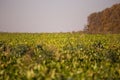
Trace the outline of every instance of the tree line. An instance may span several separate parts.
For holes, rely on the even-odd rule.
[[[89,15],[88,18],[88,24],[85,26],[84,31],[90,33],[120,33],[120,3],[118,4],[116,4],[109,8],[107,8],[104,10],[100,12],[96,12]]]

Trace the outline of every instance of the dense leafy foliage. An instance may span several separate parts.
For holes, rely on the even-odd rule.
[[[100,12],[96,12],[91,14],[91,15],[88,16],[88,24],[85,28],[85,31],[87,31],[91,33],[120,33],[120,3],[118,4],[116,4],[111,7],[104,10]]]
[[[53,33],[30,34],[26,33],[22,34],[18,33],[0,33],[0,79],[3,80],[32,80],[32,79],[39,80],[91,80],[116,80],[120,79],[120,35],[118,34],[112,34],[102,35],[98,34],[92,35],[87,34],[71,33]]]

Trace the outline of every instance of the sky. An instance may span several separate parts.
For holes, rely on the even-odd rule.
[[[84,27],[87,23],[87,18],[90,14],[94,12],[98,12],[110,7],[114,4],[119,3],[120,3],[120,0],[0,0],[0,31],[7,32],[67,32],[83,30]]]

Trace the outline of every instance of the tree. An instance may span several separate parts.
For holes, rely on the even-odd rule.
[[[118,4],[116,4],[111,7],[112,8],[107,8],[104,10],[100,12],[97,12],[93,13],[88,16],[88,23],[86,28],[86,25],[84,30],[86,31],[86,30],[90,32],[91,33],[109,33],[107,32],[116,33],[120,33],[120,3]]]

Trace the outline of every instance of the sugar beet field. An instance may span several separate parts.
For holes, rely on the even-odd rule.
[[[0,33],[0,80],[120,80],[120,34],[90,34],[70,33],[39,33],[41,34],[35,33]]]

